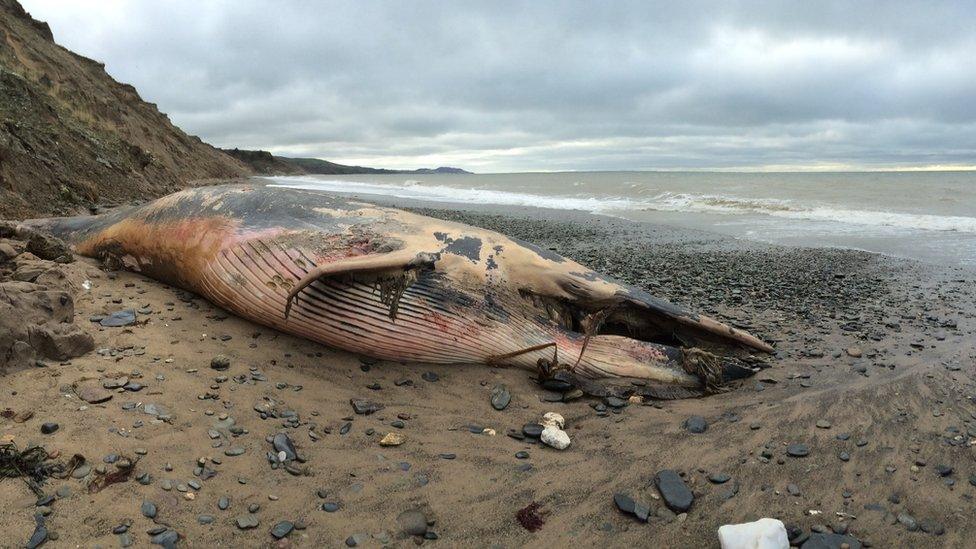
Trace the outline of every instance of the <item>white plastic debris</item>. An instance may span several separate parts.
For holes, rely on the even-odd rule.
[[[763,518],[754,522],[721,526],[718,531],[719,542],[722,549],[789,549],[790,545],[785,527],[782,521],[770,518]]]
[[[554,426],[546,426],[542,432],[540,438],[543,443],[558,450],[563,450],[569,447],[571,443],[570,439],[567,433],[558,427]]]
[[[82,284],[82,288],[87,291],[91,289],[92,285],[91,281],[86,279]]]
[[[565,419],[560,414],[553,412],[547,412],[540,423],[545,427],[552,426],[562,430],[565,426]]]

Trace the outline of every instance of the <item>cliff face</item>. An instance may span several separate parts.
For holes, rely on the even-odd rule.
[[[133,86],[117,82],[105,72],[104,65],[71,52],[57,45],[47,24],[33,19],[15,0],[0,0],[0,219],[75,213],[97,202],[110,203],[161,196],[201,179],[238,177],[252,172],[244,164],[174,126],[153,104],[143,101]]]
[[[307,173],[302,168],[287,161],[281,157],[274,156],[270,152],[261,150],[244,150],[236,148],[234,149],[221,149],[221,151],[243,163],[251,169],[254,173],[262,175],[299,175]]]
[[[227,154],[245,163],[251,170],[260,175],[290,175],[313,174],[325,175],[364,174],[470,174],[472,173],[459,168],[448,167],[426,168],[411,170],[397,170],[345,165],[316,158],[298,158],[275,156],[268,151],[258,150],[221,149]]]

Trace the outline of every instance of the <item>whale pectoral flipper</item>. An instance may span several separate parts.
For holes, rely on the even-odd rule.
[[[303,290],[317,280],[325,278],[344,277],[374,283],[380,290],[382,302],[390,307],[390,318],[395,320],[398,302],[404,291],[417,277],[421,272],[434,270],[434,264],[439,258],[439,254],[406,250],[401,250],[393,252],[352,257],[319,265],[304,275],[290,291],[286,301],[284,315],[287,320],[294,302]]]

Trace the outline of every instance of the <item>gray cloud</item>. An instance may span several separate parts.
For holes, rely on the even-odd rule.
[[[133,84],[183,128],[219,146],[254,148],[376,166],[413,167],[447,163],[481,171],[680,168],[976,165],[976,13],[964,2],[740,2],[485,2],[192,2],[24,0],[26,9],[50,23],[59,43],[104,62],[113,77]]]

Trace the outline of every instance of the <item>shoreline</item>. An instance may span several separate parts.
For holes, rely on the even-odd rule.
[[[197,297],[129,272],[112,273],[86,258],[62,266],[19,254],[0,272],[57,271],[74,294],[75,324],[93,336],[96,350],[77,358],[3,374],[4,408],[33,414],[24,422],[0,418],[0,435],[11,435],[19,444],[40,443],[64,456],[83,453],[93,469],[85,478],[49,481],[48,529],[60,535],[56,545],[120,544],[113,527],[127,523],[129,540],[143,546],[155,526],[175,530],[188,546],[338,546],[351,539],[364,546],[412,544],[396,521],[404,510],[421,508],[439,538],[423,544],[455,546],[478,539],[488,546],[604,545],[715,546],[718,526],[770,516],[785,521],[798,541],[834,533],[847,543],[921,547],[964,546],[976,532],[971,442],[976,436],[970,396],[976,392],[976,275],[860,251],[768,245],[682,229],[559,210],[466,208],[398,201],[400,206],[496,230],[541,245],[670,300],[752,331],[777,345],[768,368],[727,392],[699,399],[651,402],[599,411],[602,401],[586,398],[566,403],[552,403],[529,371],[470,365],[441,366],[368,361],[235,318]],[[25,542],[33,529],[36,497],[17,479],[0,482],[0,520],[14,544]],[[504,436],[552,410],[566,417],[572,445],[563,452]],[[677,515],[664,506],[652,478],[665,468],[678,471],[695,496],[691,511]],[[86,485],[113,454],[138,460],[133,478],[90,494]],[[269,467],[270,436],[285,431],[306,460],[298,475]],[[76,387],[123,378],[145,385],[139,390],[111,389],[109,401],[90,405],[79,400]],[[614,493],[624,493],[651,508],[649,525],[615,509]],[[516,512],[534,502],[547,513],[542,529],[529,533],[515,519]],[[120,328],[101,327],[91,319],[126,308],[136,309],[138,323]],[[363,397],[387,406],[371,416],[355,415],[348,401]],[[512,403],[502,412],[490,407],[490,392],[498,384],[512,393]],[[281,543],[269,531],[282,520],[299,526]],[[403,433],[406,443],[393,448],[378,445],[387,432]],[[694,416],[708,424],[704,433],[689,433],[684,424]],[[156,520],[142,516],[143,500],[159,507]],[[61,428],[48,436],[38,431],[42,422],[57,422]],[[227,370],[210,369],[218,354],[230,359]],[[215,476],[194,474],[200,457]],[[808,455],[793,458],[786,449],[799,443]]]
[[[639,221],[602,213],[596,213],[583,210],[569,210],[539,206],[513,206],[482,203],[448,202],[368,194],[346,193],[332,193],[339,195],[383,206],[399,208],[434,217],[454,220],[491,229],[508,235],[505,224],[478,223],[492,216],[499,216],[543,222],[576,223],[614,230],[628,230],[656,243],[672,244],[698,242],[704,252],[724,248],[739,251],[805,250],[812,253],[836,251],[863,254],[907,268],[919,268],[931,274],[940,273],[946,276],[976,276],[976,265],[935,263],[914,258],[899,256],[853,247],[823,245],[817,246],[784,244],[724,234],[707,230],[651,221]]]

